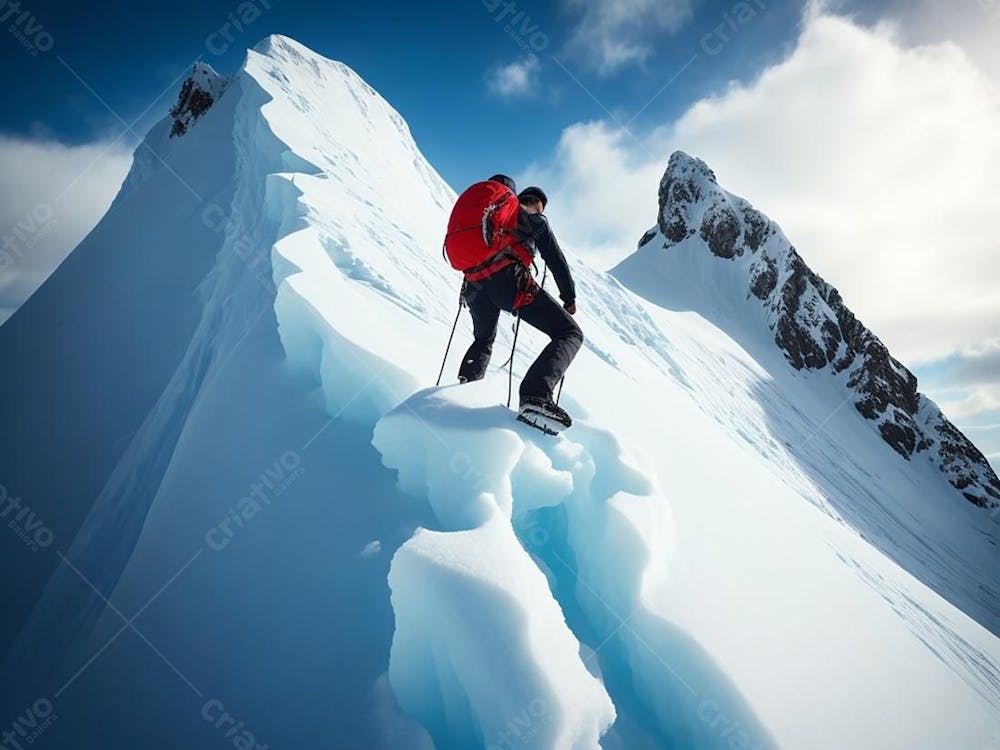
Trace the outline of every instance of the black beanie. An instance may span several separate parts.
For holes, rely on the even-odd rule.
[[[489,178],[489,181],[494,181],[504,185],[509,188],[512,192],[516,192],[516,185],[514,180],[508,176],[503,174],[497,174]]]
[[[546,195],[542,189],[536,186],[526,187],[519,195],[518,198],[522,203],[529,198],[534,198],[542,202],[547,208],[548,200]]]

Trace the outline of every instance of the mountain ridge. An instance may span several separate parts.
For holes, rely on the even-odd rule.
[[[858,413],[874,424],[881,438],[905,460],[926,456],[966,500],[984,509],[1000,508],[1000,480],[981,451],[919,390],[916,376],[890,354],[884,343],[851,312],[836,288],[812,270],[774,222],[743,199],[724,191],[706,162],[680,151],[673,153],[659,186],[658,227],[646,233],[637,246],[640,253],[660,235],[662,251],[669,253],[677,245],[699,240],[716,259],[741,264],[746,273],[746,299],[755,298],[765,310],[774,342],[790,366],[798,371],[846,374],[845,388],[854,395],[853,404]],[[618,267],[628,267],[628,258]]]

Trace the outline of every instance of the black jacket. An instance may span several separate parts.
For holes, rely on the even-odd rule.
[[[528,212],[522,207],[519,214],[517,233],[519,237],[533,255],[539,253],[553,275],[559,290],[559,296],[566,305],[575,301],[575,285],[564,255],[544,215]]]

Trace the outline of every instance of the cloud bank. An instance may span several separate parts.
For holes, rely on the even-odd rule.
[[[1000,237],[994,228],[1000,187],[1000,90],[954,43],[906,47],[889,24],[869,29],[843,18],[818,11],[807,17],[795,50],[748,84],[731,84],[728,90],[695,103],[680,119],[635,138],[607,120],[575,124],[564,131],[554,158],[529,169],[529,181],[548,186],[554,225],[567,244],[609,266],[632,251],[641,231],[655,223],[657,186],[671,151],[679,148],[707,160],[725,187],[745,197],[779,223],[811,266],[840,289],[849,306],[908,364],[927,362],[983,343],[1000,329]]]
[[[131,150],[119,142],[101,142],[77,146],[69,146],[53,141],[25,139],[0,135],[0,194],[5,198],[0,203],[0,323],[6,320],[41,284],[103,216],[117,192],[131,164]]]

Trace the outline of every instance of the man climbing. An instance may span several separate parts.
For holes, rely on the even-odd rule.
[[[575,319],[575,286],[565,257],[544,215],[548,197],[539,187],[528,187],[514,201],[515,183],[511,178],[499,174],[469,190],[482,186],[494,190],[494,196],[486,206],[482,226],[487,248],[485,260],[471,267],[456,260],[445,241],[453,266],[465,265],[465,297],[473,322],[474,340],[463,359],[459,372],[459,382],[475,381],[484,377],[490,360],[501,310],[517,314],[520,319],[549,336],[550,340],[525,374],[520,386],[520,404],[519,419],[546,431],[555,432],[572,424],[570,416],[553,401],[553,392],[583,343],[583,334]],[[536,254],[540,254],[555,279],[562,305],[537,284],[530,271]],[[449,236],[466,228],[456,225],[454,212]],[[464,223],[471,223],[474,213]],[[490,227],[496,231],[488,237]]]

